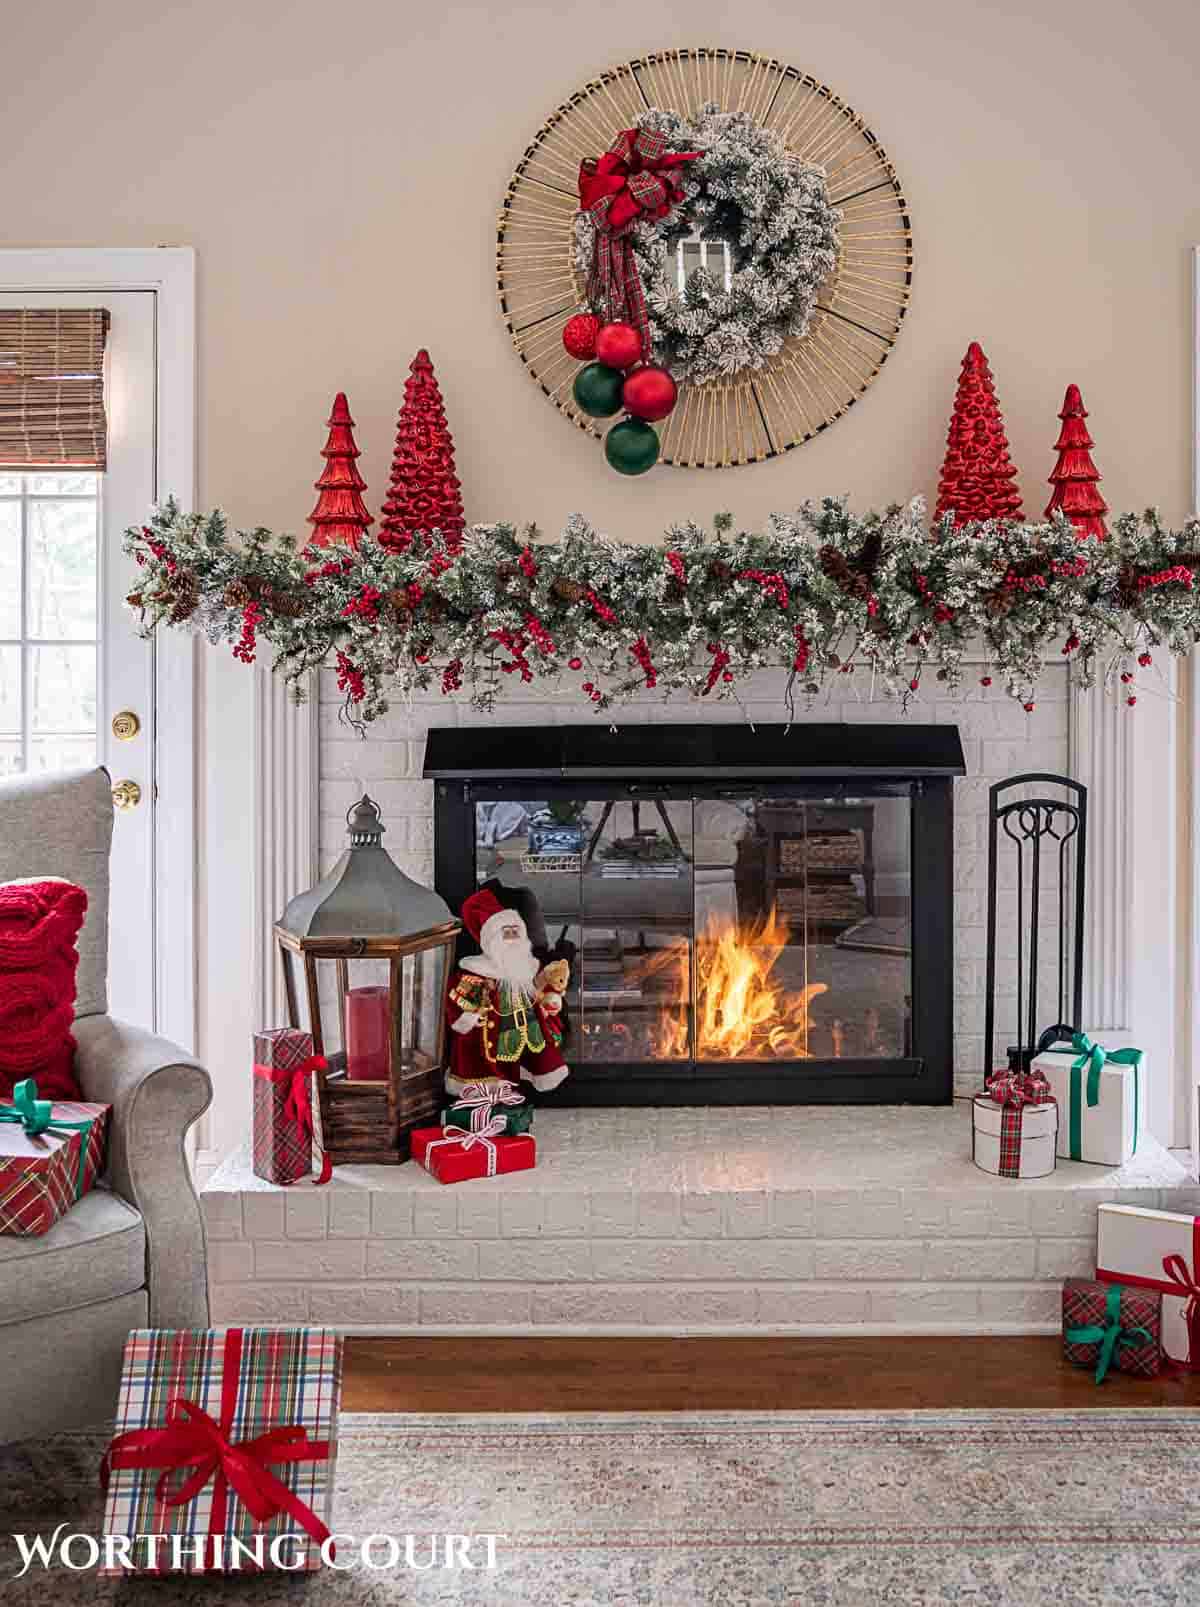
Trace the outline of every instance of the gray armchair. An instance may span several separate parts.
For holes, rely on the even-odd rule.
[[[108,1419],[115,1404],[124,1340],[132,1327],[208,1326],[209,1317],[203,1221],[184,1155],[185,1134],[211,1102],[211,1082],[203,1067],[173,1044],[107,1016],[109,850],[114,824],[109,778],[103,769],[0,782],[0,882],[44,875],[65,878],[87,889],[90,909],[81,936],[76,1009],[77,1071],[86,1098],[113,1105],[107,1185],[88,1194],[43,1237],[0,1236],[0,1443]]]

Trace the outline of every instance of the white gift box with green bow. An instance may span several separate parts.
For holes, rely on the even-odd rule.
[[[1136,1151],[1145,1101],[1145,1057],[1141,1050],[1129,1048],[1111,1051],[1081,1033],[1075,1033],[1068,1047],[1043,1050],[1032,1060],[1032,1070],[1042,1073],[1050,1084],[1060,1111],[1057,1146],[1058,1157],[1117,1167],[1126,1163]]]

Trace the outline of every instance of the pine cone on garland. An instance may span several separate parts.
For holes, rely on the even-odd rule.
[[[169,617],[170,623],[177,624],[185,622],[194,613],[200,602],[200,589],[193,575],[186,573],[181,573],[176,576],[173,591],[173,599]]]
[[[731,566],[722,560],[714,560],[709,567],[708,574],[711,579],[722,584],[728,583],[733,577],[733,570]]]
[[[222,596],[222,601],[225,607],[232,609],[241,609],[252,600],[252,594],[248,585],[242,579],[234,579],[226,586]]]
[[[863,575],[858,573],[843,553],[831,545],[826,545],[818,550],[818,560],[823,573],[848,597],[866,602],[871,595],[872,589],[870,581]]]
[[[397,618],[402,619],[412,611],[413,606],[406,587],[397,587],[388,592],[387,600],[392,612]]]
[[[138,591],[132,591],[127,596],[125,600],[128,606],[141,609],[144,605],[144,597],[142,592]]]
[[[882,554],[883,538],[881,529],[876,528],[867,535],[858,554],[854,566],[858,573],[870,581],[874,579]]]
[[[587,593],[587,588],[578,582],[564,578],[560,578],[555,581],[550,588],[552,593],[557,599],[570,605],[583,600]]]
[[[263,597],[269,609],[279,617],[291,619],[297,619],[304,615],[308,606],[308,599],[299,593],[271,589],[268,597]]]

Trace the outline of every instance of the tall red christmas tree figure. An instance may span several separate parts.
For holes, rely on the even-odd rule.
[[[445,551],[453,553],[461,550],[465,522],[460,483],[456,476],[453,441],[447,425],[442,397],[427,350],[420,350],[412,362],[399,415],[388,497],[383,506],[379,538],[381,545],[399,551],[408,548],[417,534],[440,530]]]
[[[1022,519],[1021,496],[1015,484],[1017,472],[1011,460],[1002,414],[996,399],[993,380],[984,352],[978,342],[971,342],[963,359],[947,440],[947,448],[940,477],[935,522],[953,509],[956,529],[970,522],[991,519]]]
[[[343,543],[356,550],[361,536],[373,522],[362,500],[361,493],[367,486],[355,467],[360,454],[353,435],[353,422],[345,394],[338,392],[328,422],[329,434],[322,454],[326,461],[325,467],[315,486],[319,495],[308,521],[314,528],[312,544],[323,547]]]
[[[1088,415],[1077,384],[1070,384],[1067,389],[1059,417],[1063,424],[1054,448],[1060,455],[1049,481],[1054,491],[1044,514],[1048,519],[1059,510],[1069,517],[1079,539],[1104,539],[1108,533],[1103,516],[1109,509],[1096,487],[1101,478],[1088,451],[1094,444],[1084,422]]]

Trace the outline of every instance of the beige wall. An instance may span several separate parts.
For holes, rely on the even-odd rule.
[[[1085,8],[1051,7],[1042,0],[864,0],[847,7],[615,0],[602,7],[570,0],[513,6],[262,0],[113,0],[26,7],[4,26],[5,52],[22,70],[6,74],[0,117],[0,244],[194,244],[201,264],[201,497],[224,504],[239,521],[298,526],[310,509],[329,398],[344,387],[358,422],[371,508],[378,509],[406,367],[419,344],[431,349],[446,396],[470,518],[536,519],[551,531],[578,508],[614,535],[655,535],[670,518],[728,507],[747,524],[809,496],[849,490],[861,506],[933,491],[958,362],[969,339],[981,338],[993,364],[1029,508],[1041,510],[1064,385],[1077,380],[1090,407],[1107,497],[1116,509],[1158,502],[1173,520],[1188,509],[1190,327],[1187,247],[1200,237],[1194,93],[1200,36],[1193,0],[1094,0]],[[523,373],[496,313],[493,280],[494,216],[512,167],[547,111],[597,69],[652,47],[730,43],[778,55],[826,79],[869,119],[896,162],[911,201],[918,253],[912,310],[896,352],[868,396],[826,435],[781,460],[717,476],[669,468],[630,483],[606,471],[598,446],[559,418]]]

